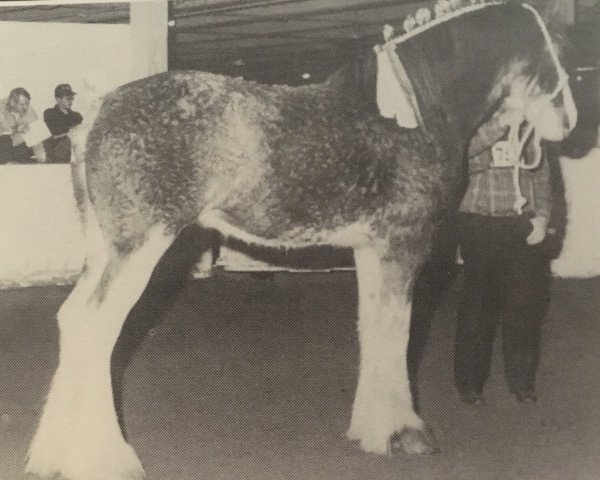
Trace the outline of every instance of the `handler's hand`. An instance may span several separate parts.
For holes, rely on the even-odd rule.
[[[530,220],[532,224],[533,229],[526,239],[527,244],[532,245],[538,244],[543,241],[547,233],[547,226],[548,220],[544,217],[540,216],[536,216]]]
[[[26,133],[30,130],[30,126],[27,124],[21,123],[17,123],[13,128],[13,132],[17,134],[22,133]]]

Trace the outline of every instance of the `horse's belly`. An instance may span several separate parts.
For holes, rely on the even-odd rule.
[[[240,217],[227,212],[216,210],[206,210],[200,215],[198,220],[202,226],[217,230],[227,237],[236,239],[248,244],[261,245],[267,247],[285,247],[289,248],[302,247],[313,245],[327,245],[343,247],[355,247],[369,243],[373,238],[373,233],[369,224],[365,221],[344,222],[341,218],[336,222],[334,218],[328,223],[308,222],[304,225],[296,224],[275,225]]]

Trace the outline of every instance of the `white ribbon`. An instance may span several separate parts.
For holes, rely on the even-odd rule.
[[[394,118],[400,127],[413,129],[420,125],[420,113],[408,78],[404,69],[394,51],[394,44],[388,42],[382,46],[376,46],[375,50],[377,57],[377,85],[376,96],[377,104],[380,114],[386,118]]]

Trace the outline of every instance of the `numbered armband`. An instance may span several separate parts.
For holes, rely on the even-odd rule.
[[[514,167],[518,162],[518,158],[514,155],[513,151],[509,142],[505,140],[497,141],[491,148],[492,158],[491,166],[495,168],[507,168]]]

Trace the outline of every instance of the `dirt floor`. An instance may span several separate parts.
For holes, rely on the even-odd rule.
[[[157,294],[134,314],[143,319],[127,329],[115,363],[122,363],[128,351],[141,344],[124,375],[123,408],[129,441],[137,450],[150,480],[240,479],[315,479],[564,480],[600,479],[600,374],[600,279],[554,281],[552,304],[544,330],[543,354],[538,383],[539,403],[524,407],[507,394],[498,354],[486,393],[487,405],[478,407],[461,405],[450,378],[456,286],[448,294],[435,323],[421,371],[420,389],[422,416],[434,430],[443,451],[431,457],[396,456],[388,458],[365,454],[345,438],[357,376],[358,346],[355,331],[356,290],[353,273],[277,274],[274,281],[253,278],[245,274],[221,274],[211,280],[188,281],[156,325],[151,302],[163,302]],[[26,450],[57,362],[57,331],[54,314],[70,287],[41,287],[0,292],[0,480],[20,479]]]

